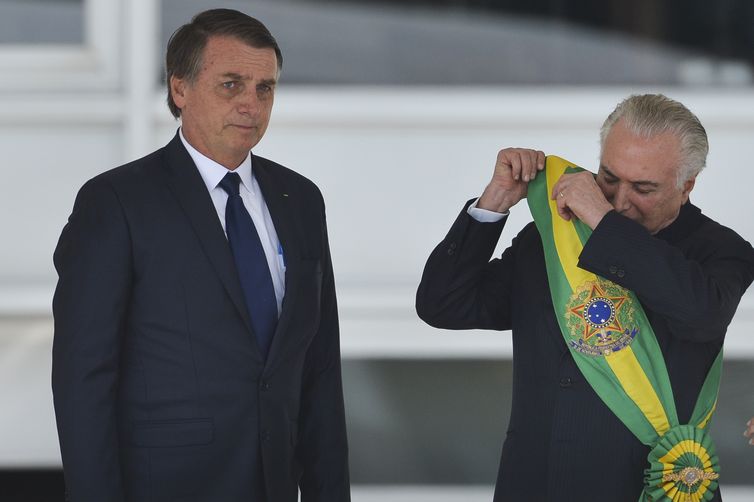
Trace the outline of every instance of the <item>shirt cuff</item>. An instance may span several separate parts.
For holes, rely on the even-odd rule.
[[[480,208],[477,208],[478,198],[467,208],[467,213],[475,220],[482,223],[495,223],[500,221],[510,214],[508,210],[503,213],[500,213]]]

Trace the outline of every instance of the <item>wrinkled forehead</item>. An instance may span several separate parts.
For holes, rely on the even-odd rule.
[[[207,71],[213,74],[224,74],[229,73],[251,77],[253,74],[264,79],[276,79],[279,71],[275,49],[265,47],[261,48],[253,46],[241,39],[233,37],[210,37],[203,51],[200,71]]]
[[[653,134],[639,134],[627,128],[619,120],[605,138],[601,154],[601,164],[610,168],[614,171],[621,171],[642,173],[653,172],[660,172],[674,175],[680,170],[682,155],[680,138],[672,131],[664,131]]]

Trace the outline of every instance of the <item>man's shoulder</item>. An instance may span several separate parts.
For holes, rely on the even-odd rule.
[[[153,176],[164,163],[165,151],[166,146],[148,154],[140,158],[110,169],[94,177],[92,181],[96,180],[119,184],[135,181],[146,176]]]
[[[522,228],[514,238],[513,242],[527,247],[533,245],[537,247],[541,247],[541,236],[537,227],[534,221],[530,221]]]
[[[311,195],[320,198],[322,197],[319,189],[315,183],[306,177],[295,171],[283,165],[269,159],[255,155],[253,155],[253,165],[252,169],[263,172],[273,178],[287,187],[303,192],[307,192]]]
[[[713,219],[699,210],[698,223],[693,231],[689,233],[688,238],[691,247],[705,249],[707,254],[711,253],[716,254],[734,254],[754,263],[754,249],[749,242],[733,229]]]
[[[84,201],[93,204],[111,204],[116,201],[120,205],[133,203],[140,204],[155,197],[159,198],[164,174],[165,152],[165,146],[142,157],[103,172],[86,181],[77,193],[77,200]]]

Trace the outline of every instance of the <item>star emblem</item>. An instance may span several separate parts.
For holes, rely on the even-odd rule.
[[[621,334],[623,330],[618,320],[616,314],[621,305],[627,300],[627,296],[607,296],[606,294],[598,284],[593,284],[589,294],[585,302],[570,309],[568,311],[583,320],[584,331],[582,336],[584,341],[588,340],[593,336],[598,333],[600,339],[606,339],[609,335],[609,331],[616,331]]]

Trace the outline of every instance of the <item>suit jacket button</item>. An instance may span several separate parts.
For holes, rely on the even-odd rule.
[[[260,389],[264,391],[268,390],[270,389],[270,385],[268,382],[264,381],[262,381],[260,385]]]
[[[621,269],[619,269],[616,274],[619,278],[623,278],[625,275],[625,271]]]
[[[564,377],[560,379],[559,383],[560,387],[564,388],[568,388],[572,385],[572,381],[570,377]]]
[[[610,269],[608,269],[611,274],[616,274],[618,270],[619,269],[615,266],[613,265],[608,268]]]
[[[266,442],[270,441],[271,437],[269,430],[264,430],[262,433],[262,440]]]

